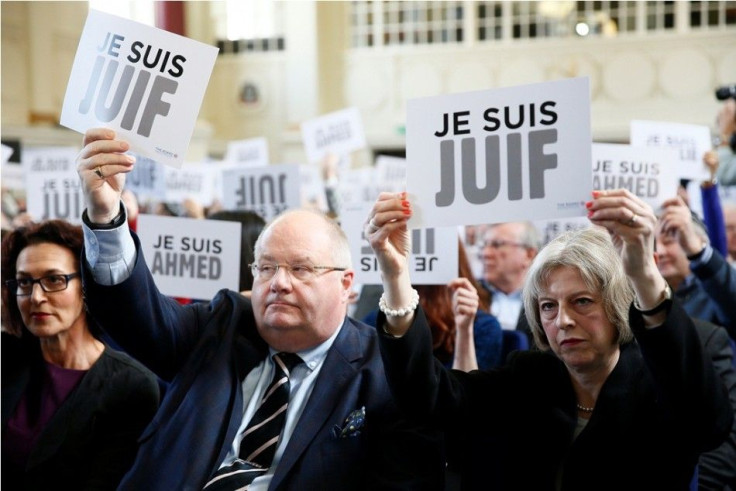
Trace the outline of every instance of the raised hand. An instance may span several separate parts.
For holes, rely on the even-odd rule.
[[[131,171],[135,162],[135,157],[123,153],[130,149],[128,142],[115,139],[115,132],[109,129],[99,128],[94,128],[87,131],[84,136],[83,143],[84,147],[77,156],[77,171],[81,181],[87,204],[87,211],[88,217],[92,223],[106,224],[112,221],[120,211],[121,194],[125,183],[125,174]]]
[[[593,191],[593,200],[585,204],[589,211],[588,216],[592,223],[607,229],[622,261],[624,269],[631,282],[640,305],[651,306],[656,305],[660,300],[666,284],[657,267],[654,256],[654,242],[657,225],[657,218],[651,206],[625,189]]]

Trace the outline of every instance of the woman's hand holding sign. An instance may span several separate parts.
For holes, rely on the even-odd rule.
[[[120,213],[121,194],[125,183],[125,174],[132,170],[135,162],[135,157],[124,154],[129,148],[129,144],[124,141],[115,139],[115,132],[109,129],[99,128],[86,130],[83,142],[84,146],[77,158],[77,171],[81,180],[87,203],[87,212],[89,220],[96,224],[108,224]]]

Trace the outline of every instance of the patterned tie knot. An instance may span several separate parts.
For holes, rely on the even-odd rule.
[[[293,353],[280,352],[273,356],[274,363],[279,367],[281,371],[287,375],[287,377],[290,377],[290,372],[303,361],[297,354]]]

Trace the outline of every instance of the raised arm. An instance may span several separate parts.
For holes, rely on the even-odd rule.
[[[624,189],[617,190],[593,191],[593,200],[587,203],[588,216],[592,223],[607,229],[623,263],[624,270],[631,281],[635,294],[637,308],[643,312],[652,310],[664,301],[667,284],[657,268],[654,255],[654,242],[657,219],[651,207],[641,199]],[[645,325],[649,327],[661,325],[666,320],[667,312],[662,310],[654,314],[644,316]]]
[[[388,309],[403,313],[403,315],[387,315],[386,332],[394,336],[403,336],[409,328],[414,317],[414,309],[406,308],[415,305],[416,296],[412,287],[409,273],[408,260],[410,248],[410,236],[406,224],[412,213],[411,206],[404,193],[390,193],[382,192],[373,207],[364,226],[364,232],[377,257],[383,284],[385,305]]]
[[[474,338],[474,324],[479,304],[478,292],[467,278],[455,278],[448,285],[452,293],[452,305],[456,329],[453,362],[453,368],[467,372],[478,369]]]
[[[77,170],[81,180],[87,204],[87,217],[93,225],[108,225],[119,215],[120,211],[121,194],[125,183],[125,174],[131,171],[135,162],[135,157],[123,153],[130,149],[128,142],[115,139],[115,132],[111,130],[102,128],[96,128],[86,131],[83,141],[84,146],[77,158]]]

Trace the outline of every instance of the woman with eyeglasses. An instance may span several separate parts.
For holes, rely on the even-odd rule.
[[[127,355],[111,348],[99,339],[99,329],[86,311],[79,266],[83,237],[81,228],[60,220],[49,220],[12,231],[2,240],[2,303],[3,311],[2,360],[2,489],[114,489],[132,463],[137,450],[137,440],[157,409],[159,401],[157,378],[150,371]]]

